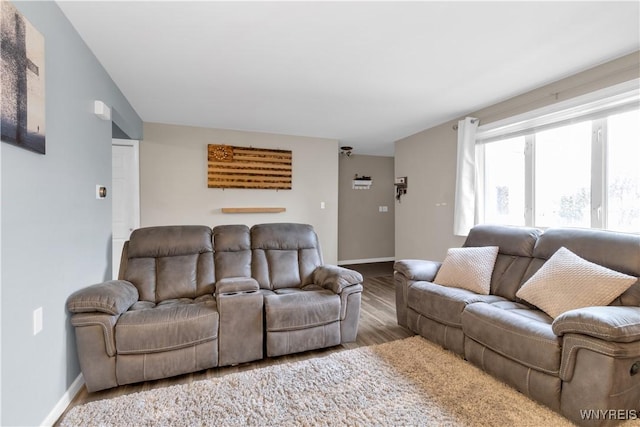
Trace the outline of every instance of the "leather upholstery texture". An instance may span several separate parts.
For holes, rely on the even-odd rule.
[[[339,321],[340,317],[340,299],[338,295],[330,291],[300,291],[280,295],[276,294],[265,296],[265,314],[267,321],[267,332],[304,329]]]
[[[466,307],[462,314],[463,330],[466,337],[470,338],[495,352],[523,365],[541,372],[557,376],[560,370],[561,348],[561,338],[554,334],[551,327],[552,319],[538,310],[533,310],[523,305],[508,301],[491,304],[483,303],[472,304]]]
[[[461,328],[462,324],[461,316],[467,305],[476,302],[491,302],[504,300],[504,298],[494,295],[480,295],[468,290],[443,286],[428,282],[417,282],[408,289],[408,306],[419,315],[430,318],[444,324]]]
[[[276,223],[256,225],[251,228],[252,260],[252,275],[258,282],[263,289],[273,289],[300,287],[312,283],[314,270],[323,264],[319,243],[316,234],[311,226],[303,224]]]
[[[216,300],[211,296],[207,295],[195,300],[182,300],[166,301],[151,309],[130,310],[122,315],[116,325],[116,345],[118,354],[141,354],[171,350],[191,346],[217,338],[219,316],[216,306]]]
[[[140,300],[150,301],[156,303],[163,300],[178,298],[193,298],[213,293],[215,285],[212,240],[212,230],[204,226],[163,226],[138,229],[133,231],[129,240],[127,268],[123,278],[137,287],[140,294]]]
[[[247,278],[251,277],[251,249],[250,232],[249,227],[242,225],[226,225],[213,227],[214,249],[214,259],[216,271],[216,279],[219,280],[232,277],[243,277]]]
[[[138,291],[130,282],[119,280],[97,284],[86,288],[70,297],[70,303],[68,306],[68,310],[73,313],[94,312],[101,312],[113,315],[121,314],[127,310],[137,301],[139,296]]]
[[[356,340],[363,279],[359,273],[342,267],[324,265],[317,236],[311,225],[286,223],[258,224],[250,228],[245,225],[223,225],[212,228],[196,225],[148,227],[135,230],[124,246],[119,275],[120,279],[90,286],[75,292],[67,299],[67,306],[76,334],[77,349],[87,389],[91,392],[134,382],[158,379],[223,365],[232,365],[260,359],[265,355],[273,356],[337,345]]]
[[[483,225],[472,228],[464,244],[465,247],[499,246],[499,250],[491,279],[490,294],[485,296],[432,283],[440,265],[437,261],[401,260],[395,262],[394,277],[398,323],[454,352],[532,398],[560,413],[579,425],[607,425],[615,423],[615,419],[603,417],[597,420],[586,420],[581,417],[581,410],[633,410],[640,414],[640,235],[597,230],[552,228],[544,231],[531,228]],[[559,315],[555,320],[536,307],[516,297],[516,293],[562,246],[588,261],[636,278],[637,282],[608,306],[587,307],[571,310]]]

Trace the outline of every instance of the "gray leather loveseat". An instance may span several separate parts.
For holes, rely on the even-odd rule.
[[[402,260],[395,263],[395,279],[398,323],[454,352],[532,398],[582,425],[614,424],[618,419],[640,418],[640,280],[640,235],[583,229],[549,229],[544,232],[531,228],[491,226],[476,226],[469,234],[463,247],[499,247],[490,281],[490,290],[486,295],[459,288],[434,283],[443,263],[420,260]],[[515,295],[563,247],[589,262],[630,276],[628,289],[608,305],[573,309],[553,316]],[[561,280],[547,297],[551,305],[562,295],[558,290],[565,285]],[[584,297],[587,290],[580,290],[575,297]],[[608,286],[603,278],[601,287]]]
[[[310,225],[285,223],[255,225],[250,229],[245,225],[203,226],[167,226],[143,228],[134,231],[123,249],[119,279],[97,284],[77,291],[68,298],[67,305],[76,334],[76,343],[82,372],[89,392],[125,384],[168,377],[218,366],[231,365],[260,359],[265,355],[274,356],[338,345],[356,340],[361,300],[362,276],[358,273],[341,267],[324,265],[316,233]]]

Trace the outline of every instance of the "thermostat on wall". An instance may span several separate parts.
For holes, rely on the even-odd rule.
[[[106,186],[100,185],[96,185],[96,199],[105,199],[107,195],[107,190]]]

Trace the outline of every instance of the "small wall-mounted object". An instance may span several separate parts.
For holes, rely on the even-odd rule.
[[[100,185],[96,185],[96,199],[105,199],[107,196],[107,190],[106,186]]]
[[[104,102],[97,100],[95,101],[94,102],[94,114],[101,119],[106,121],[107,120],[111,120],[111,110]]]
[[[358,176],[358,174],[356,174],[354,179],[352,182],[352,189],[362,189],[369,190],[372,184],[372,178],[369,176]]]
[[[407,177],[396,177],[395,179],[395,183],[394,183],[396,191],[396,200],[401,203],[401,197],[407,193]]]
[[[287,208],[281,207],[230,207],[228,208],[221,208],[221,213],[276,213],[285,212]]]
[[[340,149],[341,150],[340,154],[346,156],[346,157],[350,157],[352,153],[353,149],[353,147],[349,146],[341,146]]]

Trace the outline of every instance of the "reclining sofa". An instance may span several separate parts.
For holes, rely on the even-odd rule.
[[[67,305],[75,331],[78,355],[87,390],[91,392],[120,385],[168,377],[219,366],[232,365],[260,359],[265,355],[275,356],[333,346],[354,341],[357,335],[363,278],[359,273],[342,267],[324,265],[317,236],[311,225],[284,223],[254,225],[250,230],[246,225],[200,226],[166,226],[142,228],[134,231],[124,246],[118,279],[98,284],[77,291],[68,298]]]
[[[547,229],[544,233],[538,229],[482,225],[473,227],[463,247],[498,246],[498,252],[491,276],[489,295],[484,295],[460,288],[439,285],[433,282],[443,263],[421,260],[399,260],[394,265],[397,317],[399,324],[459,355],[528,396],[581,425],[596,425],[614,423],[619,419],[632,419],[640,416],[640,274],[640,235],[581,229]],[[563,246],[585,260],[631,276],[637,280],[609,305],[572,309],[553,318],[537,307],[518,297],[516,293]]]

